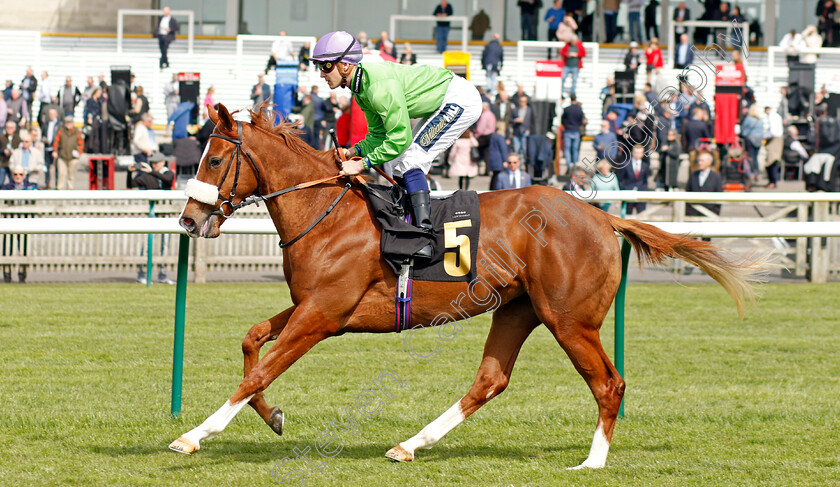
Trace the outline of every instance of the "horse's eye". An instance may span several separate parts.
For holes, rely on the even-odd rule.
[[[210,157],[209,162],[210,167],[213,168],[220,166],[221,162],[221,158],[213,156],[214,157]]]

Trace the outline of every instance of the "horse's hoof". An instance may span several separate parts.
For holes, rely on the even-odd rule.
[[[413,454],[405,449],[400,445],[398,445],[388,451],[385,455],[386,457],[399,462],[409,462],[413,460]]]
[[[169,445],[169,449],[177,452],[187,454],[191,454],[199,450],[199,445],[195,444],[189,440],[182,436],[176,440]]]
[[[282,410],[276,407],[275,407],[272,412],[269,419],[268,424],[274,432],[275,432],[279,435],[282,435],[283,428],[285,420],[285,416]]]

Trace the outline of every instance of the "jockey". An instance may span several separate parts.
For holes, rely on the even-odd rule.
[[[466,80],[445,69],[428,65],[405,65],[387,62],[361,64],[363,54],[361,45],[350,33],[336,30],[318,39],[310,59],[320,70],[320,75],[332,89],[347,87],[351,90],[356,101],[365,114],[369,131],[365,139],[345,151],[347,159],[342,166],[342,174],[355,175],[374,166],[392,162],[395,179],[402,184],[410,197],[416,226],[431,232],[429,185],[425,176],[430,170],[433,160],[452,145],[462,134],[476,122],[482,112],[482,101],[476,88]],[[416,253],[415,257],[428,258],[432,257],[432,247],[428,245]],[[412,131],[411,119],[422,119]]]

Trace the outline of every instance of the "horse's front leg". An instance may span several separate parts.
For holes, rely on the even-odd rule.
[[[281,333],[295,309],[294,305],[266,321],[254,325],[249,331],[243,341],[242,348],[244,359],[244,377],[247,377],[250,372],[258,363],[260,350],[264,344],[275,338]],[[263,392],[257,392],[248,403],[260,416],[278,435],[282,435],[282,429],[284,421],[284,413],[277,407],[270,407],[264,397]]]
[[[199,449],[201,440],[212,438],[222,432],[239,411],[258,393],[263,391],[275,379],[318,342],[337,333],[339,327],[337,323],[323,315],[317,308],[299,305],[292,313],[287,324],[280,333],[276,341],[269,351],[249,372],[235,392],[224,405],[199,426],[181,436],[170,445],[170,449],[184,453],[193,453]]]

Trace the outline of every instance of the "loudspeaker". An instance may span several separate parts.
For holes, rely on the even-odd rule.
[[[626,71],[615,71],[614,75],[615,87],[616,103],[623,104],[633,104],[633,99],[635,95],[635,79],[636,75],[635,71],[628,70]]]
[[[813,93],[815,88],[815,65],[811,64],[796,62],[791,62],[789,65],[789,85],[797,85],[804,89],[809,93]]]
[[[187,81],[179,81],[179,94],[181,102],[192,102],[196,104],[190,114],[190,124],[196,124],[198,120],[199,108],[200,85],[200,81],[196,80],[191,80]],[[205,107],[201,107],[202,111]]]
[[[130,87],[131,81],[131,66],[111,66],[111,83],[112,85],[118,82],[124,82],[126,87]]]

